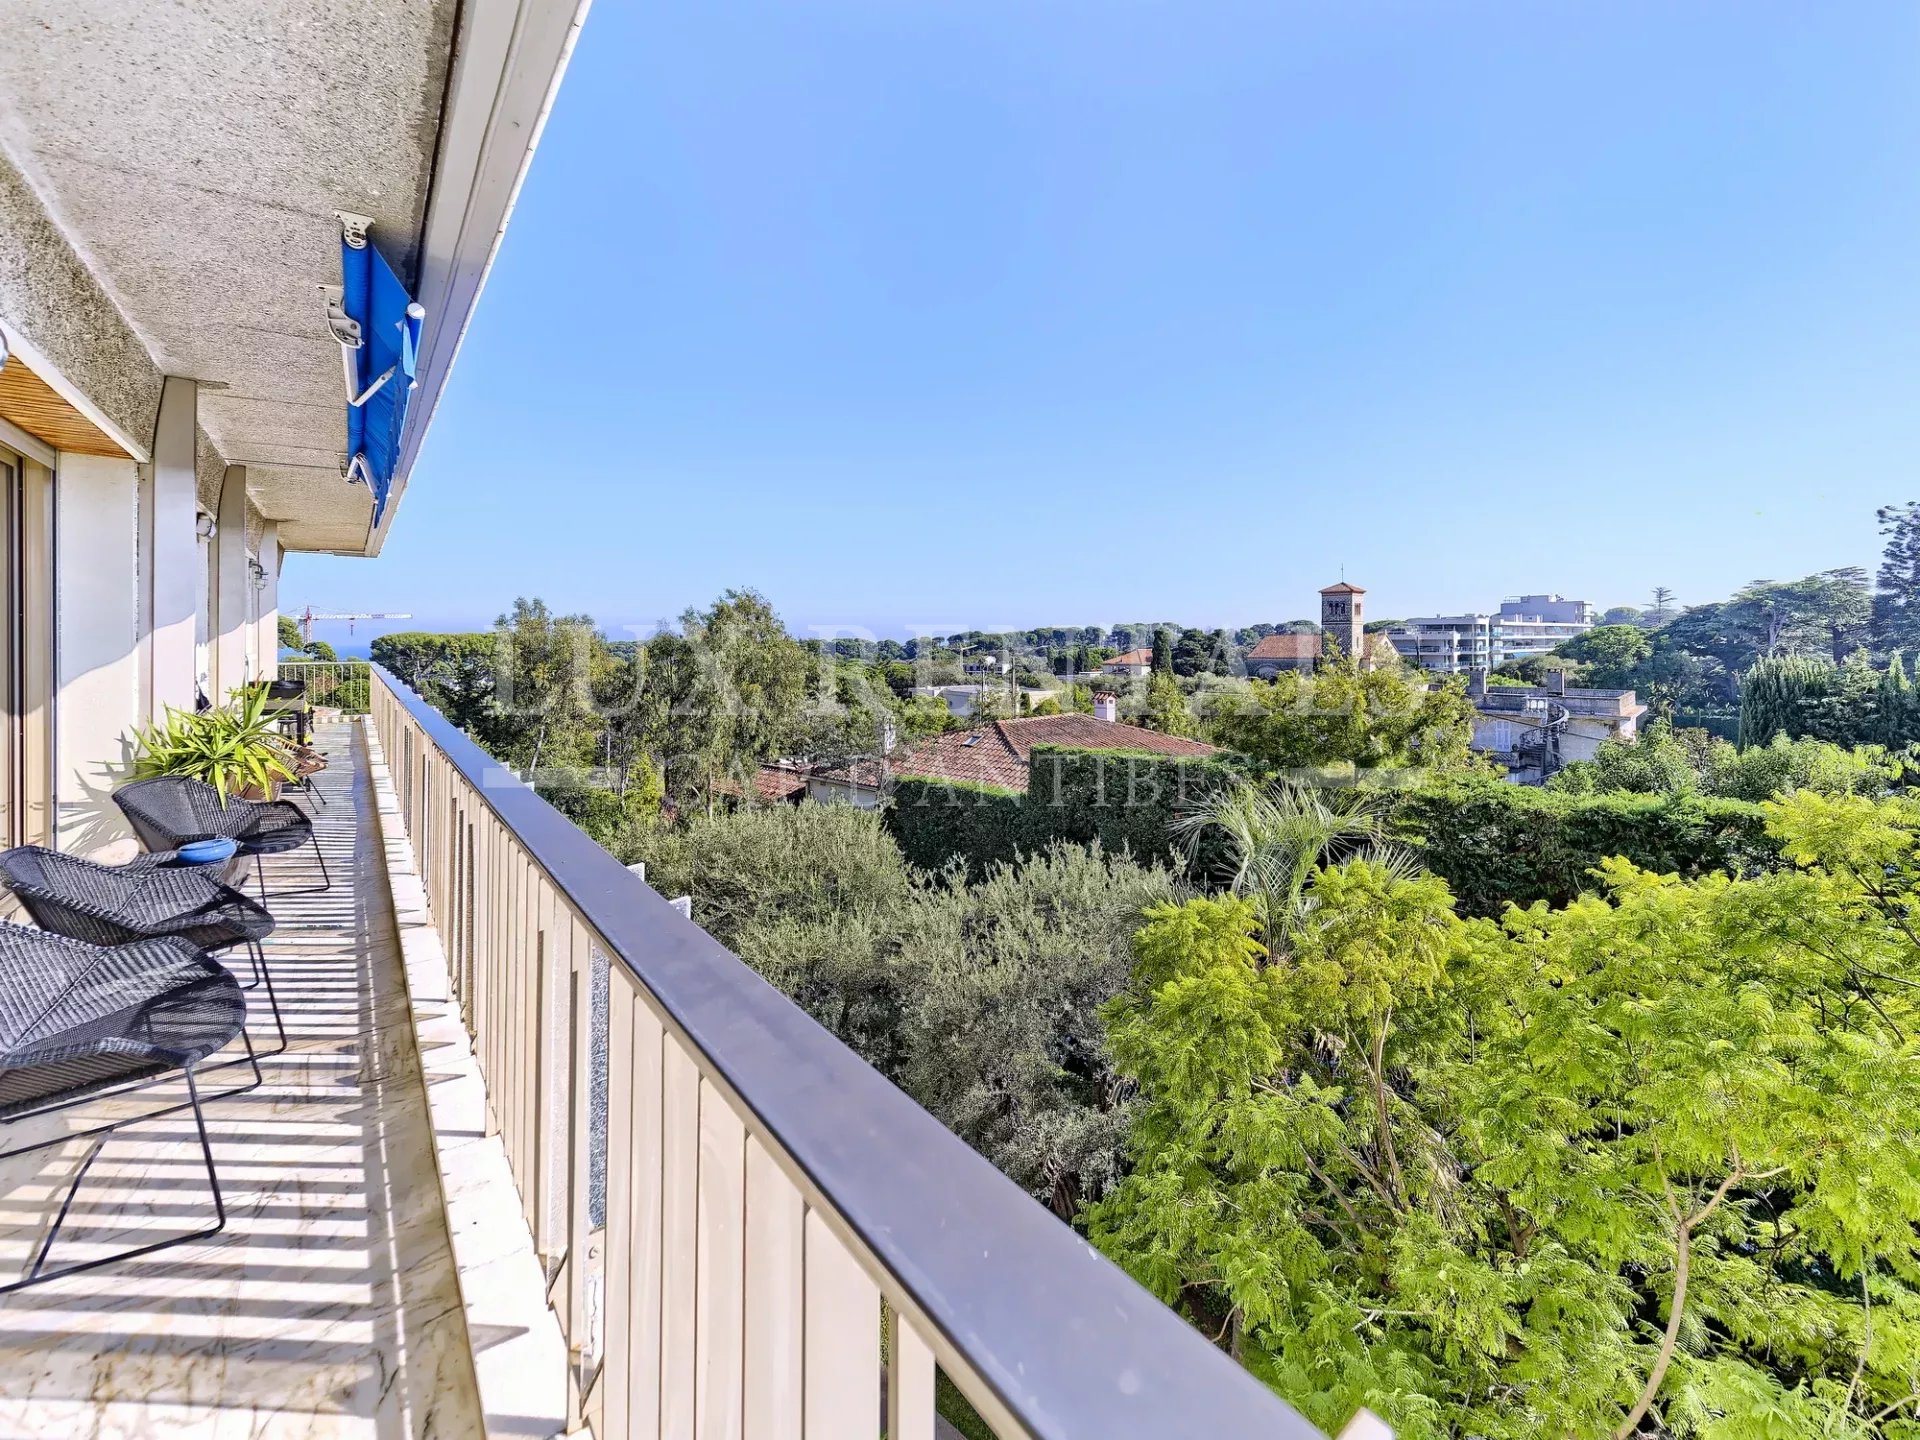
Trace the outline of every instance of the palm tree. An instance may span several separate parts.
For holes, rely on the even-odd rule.
[[[1225,853],[1218,876],[1234,893],[1254,897],[1263,911],[1268,953],[1279,954],[1285,940],[1303,925],[1313,905],[1309,887],[1315,872],[1330,862],[1361,856],[1402,873],[1417,868],[1408,852],[1389,841],[1383,800],[1377,793],[1354,790],[1337,791],[1280,780],[1263,787],[1241,782],[1179,817],[1172,827],[1175,837],[1184,840],[1190,858],[1197,858],[1203,840],[1216,831],[1225,838]]]

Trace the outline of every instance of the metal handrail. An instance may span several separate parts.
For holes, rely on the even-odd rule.
[[[1322,1433],[1005,1177],[722,945],[702,931],[390,673],[375,665],[378,682],[518,843],[700,1059],[753,1116],[754,1134],[789,1158],[817,1203],[827,1207],[884,1272],[889,1300],[909,1303],[932,1331],[943,1364],[958,1360],[975,1388],[990,1391],[1003,1413],[1031,1437],[1259,1437],[1263,1440],[1322,1440]]]

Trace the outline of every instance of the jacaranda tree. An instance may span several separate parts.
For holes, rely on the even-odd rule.
[[[1752,879],[1677,880],[1609,861],[1593,894],[1559,910],[1510,911],[1503,923],[1459,920],[1439,879],[1401,876],[1362,859],[1322,870],[1283,960],[1262,950],[1258,902],[1234,896],[1156,907],[1137,936],[1134,983],[1107,1011],[1115,1064],[1141,1086],[1129,1175],[1089,1216],[1094,1241],[1326,1429],[1368,1404],[1411,1440],[1673,1437],[1704,1440],[1920,1437],[1920,1053],[1920,954],[1910,910],[1920,878],[1920,805],[1808,793],[1769,806],[1770,824],[1794,868]]]

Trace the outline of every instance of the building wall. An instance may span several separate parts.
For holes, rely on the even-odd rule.
[[[1364,619],[1364,603],[1362,594],[1344,591],[1332,593],[1323,591],[1321,595],[1321,613],[1320,620],[1324,645],[1328,639],[1337,644],[1342,655],[1350,658],[1365,655]]]
[[[807,794],[809,799],[818,803],[835,803],[848,804],[861,809],[878,809],[883,801],[878,791],[867,787],[836,783],[815,778],[809,780]]]
[[[1503,602],[1498,613],[1501,619],[1530,618],[1549,622],[1576,626],[1583,630],[1592,626],[1594,613],[1592,605],[1587,601],[1565,599],[1556,593],[1523,596]]]
[[[130,758],[130,735],[141,713],[136,555],[138,468],[132,461],[62,454],[56,486],[58,673],[55,768],[56,836],[58,848],[86,853],[129,837],[129,832],[109,797]]]

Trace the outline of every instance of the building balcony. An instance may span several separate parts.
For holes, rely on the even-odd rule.
[[[1202,1436],[1318,1440],[1319,1433],[398,684],[375,670],[369,717],[325,726],[317,739],[332,757],[314,816],[335,885],[314,895],[312,850],[268,859],[264,879],[280,926],[266,947],[291,1039],[253,1091],[212,1099],[206,1113],[230,1218],[223,1234],[0,1298],[0,1435],[241,1437],[690,1436],[755,1440],[931,1440],[956,1433],[935,1414],[935,1373],[944,1374],[1001,1438]],[[117,1132],[93,1159],[59,1244],[111,1248],[204,1225],[209,1201],[187,1121],[175,1114]],[[0,1165],[0,1284],[27,1263],[86,1148],[79,1142]],[[166,1104],[165,1087],[26,1124],[86,1128],[99,1108]],[[1349,1436],[1388,1435],[1363,1414]]]

